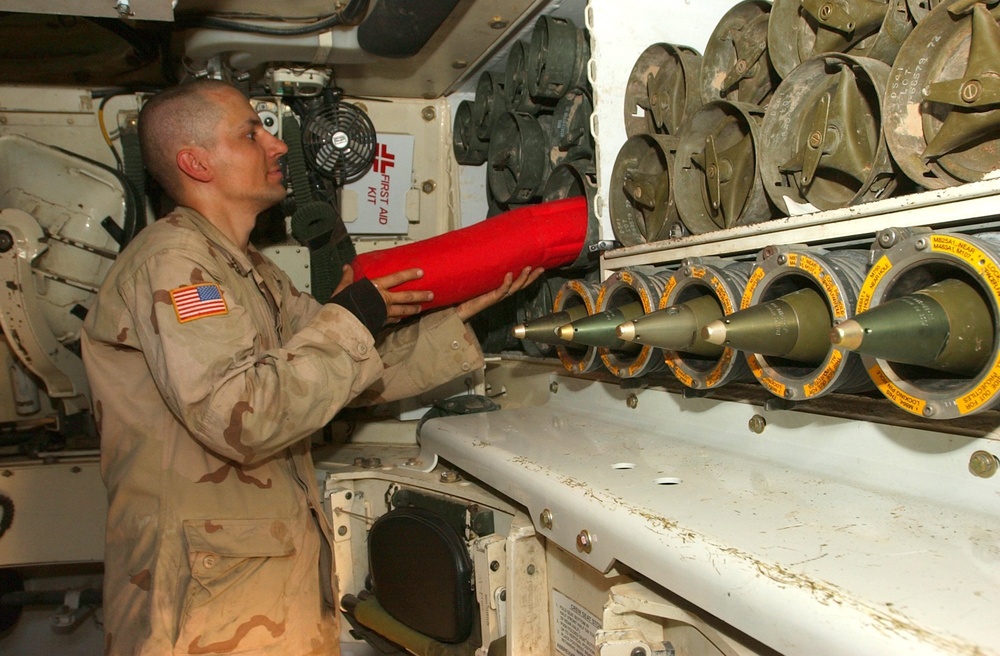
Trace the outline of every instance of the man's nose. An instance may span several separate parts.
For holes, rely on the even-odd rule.
[[[282,156],[288,152],[288,145],[278,137],[268,134],[272,140],[268,149],[272,154],[274,156],[278,157]]]

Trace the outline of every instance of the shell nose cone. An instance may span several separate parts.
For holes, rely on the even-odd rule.
[[[703,327],[701,331],[701,335],[704,340],[712,344],[723,345],[726,340],[727,329],[725,323],[721,320],[717,320],[711,322]]]
[[[849,350],[856,350],[862,343],[864,336],[864,330],[860,323],[854,320],[847,320],[832,328],[830,335],[830,340],[833,345]]]

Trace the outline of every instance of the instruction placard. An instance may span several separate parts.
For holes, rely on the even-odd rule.
[[[596,633],[602,626],[600,619],[568,597],[553,588],[552,595],[553,620],[555,627],[556,651],[564,656],[593,656],[596,642]]]

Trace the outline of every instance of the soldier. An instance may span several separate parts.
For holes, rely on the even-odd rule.
[[[297,291],[287,276],[248,242],[257,215],[286,196],[278,161],[288,148],[267,132],[241,92],[222,82],[203,80],[166,90],[149,101],[140,116],[140,138],[146,165],[179,207],[140,233],[116,260],[84,325],[82,344],[102,446],[102,472],[109,498],[104,593],[106,654],[338,654],[339,640],[330,528],[322,510],[307,438],[352,400],[389,401],[423,392],[483,365],[479,344],[463,322],[483,308],[530,283],[541,270],[508,274],[501,288],[450,309],[430,313],[385,334],[382,326],[416,313],[433,295],[424,291],[393,292],[393,287],[422,276],[415,268],[372,280],[352,281],[349,271],[328,304]]]

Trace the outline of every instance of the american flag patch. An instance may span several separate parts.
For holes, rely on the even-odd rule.
[[[228,308],[218,285],[209,283],[183,287],[171,291],[170,294],[178,320],[181,323],[210,316],[228,314]]]

